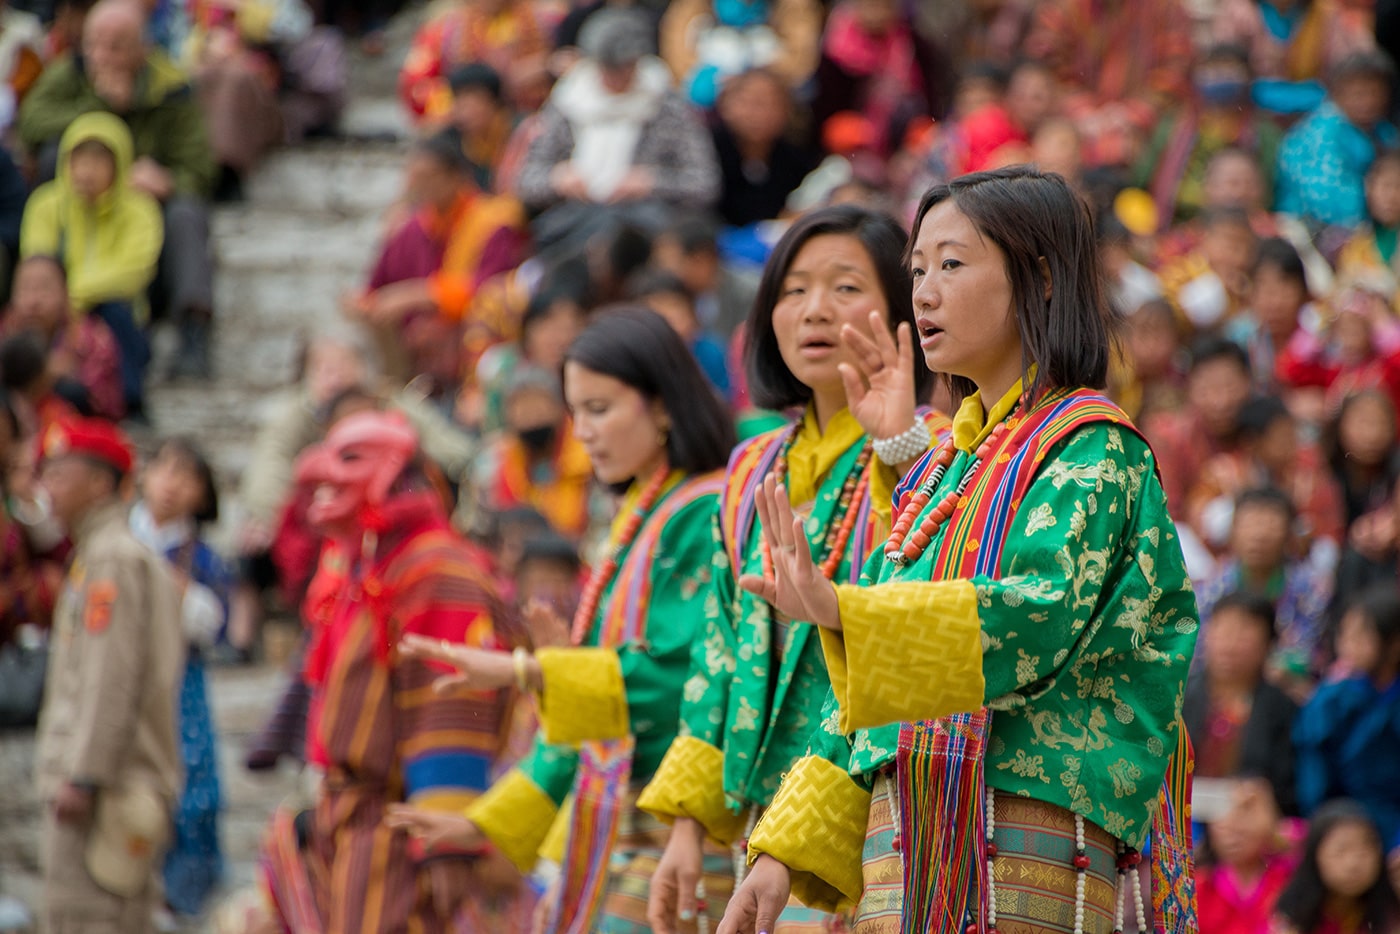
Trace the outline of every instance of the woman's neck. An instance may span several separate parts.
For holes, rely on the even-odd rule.
[[[812,398],[813,408],[819,429],[824,434],[832,418],[843,409],[847,408],[847,399],[843,388],[818,388],[814,387],[812,391]]]
[[[985,417],[991,411],[1011,390],[1021,376],[1019,370],[1014,373],[1001,375],[985,381],[975,381]]]

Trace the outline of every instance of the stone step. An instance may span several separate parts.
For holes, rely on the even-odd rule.
[[[326,269],[347,270],[364,270],[372,258],[380,238],[381,222],[378,213],[361,213],[350,215],[274,210],[248,205],[222,208],[214,214],[212,227],[212,240],[219,276],[228,276],[247,271]]]
[[[225,272],[216,282],[215,296],[219,317],[218,328],[220,336],[241,334],[258,340],[274,333],[295,335],[310,334],[341,319],[339,300],[343,294],[358,289],[365,279],[366,267],[362,264],[328,268],[321,264],[305,269],[277,268],[255,271]]]
[[[400,144],[333,141],[314,143],[276,153],[268,158],[246,185],[244,192],[249,205],[299,214],[305,212],[339,215],[378,214],[400,194],[405,147]]]

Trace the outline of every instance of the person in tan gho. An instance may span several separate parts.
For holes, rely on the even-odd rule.
[[[41,482],[50,497],[54,516],[65,525],[75,545],[74,559],[55,611],[46,692],[39,725],[37,781],[47,807],[42,839],[44,859],[43,928],[51,934],[143,934],[148,931],[159,890],[154,876],[170,833],[170,815],[181,777],[175,708],[184,648],[177,586],[161,557],[137,542],[130,532],[120,489],[134,462],[131,446],[120,430],[106,422],[77,418],[50,426],[41,440]]]

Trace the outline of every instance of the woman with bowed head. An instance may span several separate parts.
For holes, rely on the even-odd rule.
[[[798,219],[778,244],[765,269],[746,331],[748,382],[755,402],[765,409],[802,412],[791,423],[743,443],[731,457],[720,502],[716,562],[705,600],[703,636],[696,641],[682,705],[680,733],[639,801],[640,808],[673,825],[665,855],[652,882],[649,915],[654,931],[671,932],[696,919],[704,843],[706,838],[734,848],[737,875],[743,876],[743,842],[818,722],[830,684],[816,631],[802,616],[786,617],[737,585],[741,574],[762,574],[772,559],[756,521],[759,489],[769,472],[783,477],[790,507],[805,520],[805,535],[824,579],[855,582],[870,551],[889,533],[885,503],[899,477],[891,463],[912,455],[874,443],[851,413],[840,368],[851,361],[840,332],[847,325],[866,335],[913,324],[909,277],[902,256],[906,232],[889,216],[847,205],[819,210]],[[838,916],[793,905],[784,912],[778,927],[783,932],[844,930]],[[913,453],[949,430],[946,416],[930,413],[915,421]],[[917,397],[926,397],[934,380],[920,359],[911,379]]]
[[[750,873],[730,903],[719,934],[769,931],[791,892],[807,905],[836,911],[853,905],[855,932],[1089,933],[1122,930],[1129,911],[1145,931],[1147,910],[1136,884],[1140,850],[1153,827],[1154,903],[1160,931],[1194,931],[1188,831],[1182,798],[1190,752],[1177,716],[1198,625],[1195,602],[1150,449],[1122,412],[1095,390],[1106,380],[1112,322],[1102,293],[1089,211],[1060,176],[1015,167],[964,176],[923,196],[908,250],[918,341],[929,369],[945,375],[959,405],[950,439],[911,464],[896,492],[893,532],[867,563],[860,586],[825,581],[778,478],[769,476],[759,499],[760,525],[773,558],[771,573],[745,575],[740,584],[785,615],[818,625],[833,690],[807,753],[794,764],[749,840]],[[843,368],[851,412],[874,439],[895,438],[914,424],[913,329],[901,324],[896,336],[842,329],[853,360]]]
[[[547,904],[549,931],[636,934],[646,931],[647,886],[666,843],[662,824],[636,808],[636,795],[655,771],[676,734],[681,695],[693,642],[705,620],[702,594],[711,586],[714,557],[712,537],[723,465],[734,443],[732,424],[681,340],[659,316],[647,310],[625,309],[602,313],[573,343],[564,358],[564,388],[576,436],[588,451],[597,478],[623,495],[603,559],[596,565],[570,630],[542,605],[525,610],[537,643],[551,641],[543,633],[568,631],[567,645],[499,653],[423,639],[405,639],[402,652],[457,668],[436,689],[493,690],[511,686],[539,694],[540,732],[525,759],[459,816],[399,808],[394,822],[411,833],[481,851],[493,848],[526,873],[534,866],[548,835],[563,851],[548,846],[546,855],[561,863],[561,877]],[[728,856],[715,848],[705,862],[705,879],[715,897],[728,896],[731,880]],[[570,796],[573,806],[550,832]]]

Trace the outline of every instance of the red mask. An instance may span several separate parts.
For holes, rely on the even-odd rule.
[[[317,491],[307,513],[308,520],[329,534],[346,533],[359,530],[368,514],[384,503],[392,486],[412,459],[419,445],[416,433],[403,417],[395,413],[364,412],[347,417],[334,427],[323,442],[308,449],[298,460],[296,474],[298,482],[317,484]]]

